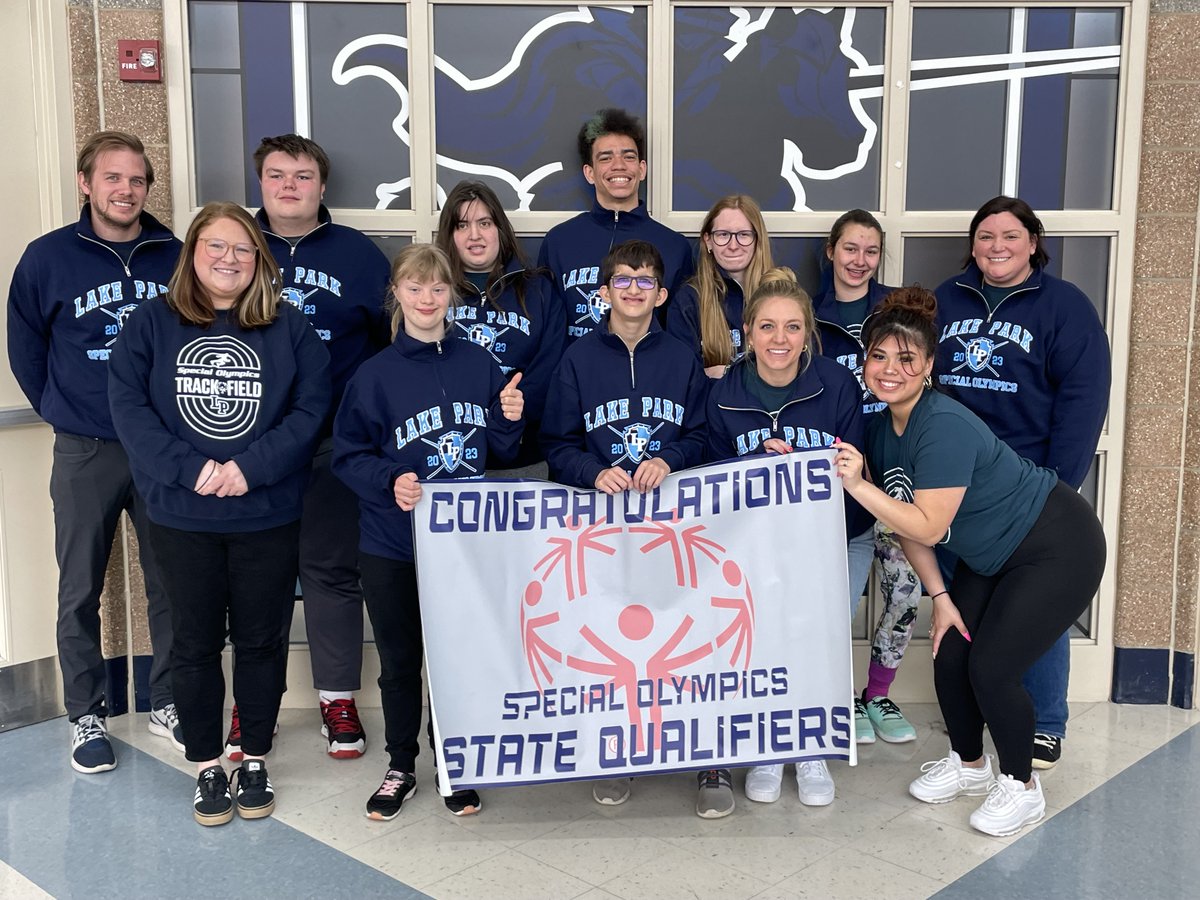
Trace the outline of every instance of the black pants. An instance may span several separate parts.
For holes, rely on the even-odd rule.
[[[359,559],[363,593],[373,630],[381,668],[379,683],[385,723],[385,736],[390,768],[413,773],[419,749],[419,733],[422,714],[422,678],[423,642],[415,565],[411,563],[361,553]]]
[[[359,535],[359,509],[357,496],[330,470],[331,441],[325,441],[317,452],[304,498],[300,534],[300,579],[304,608],[304,617],[314,689],[336,692],[351,692],[360,689],[363,648],[363,599],[357,562]],[[282,675],[286,681],[287,651],[295,603],[289,603],[284,609]]]
[[[282,692],[279,659],[284,649],[280,631],[284,605],[292,600],[297,575],[299,522],[262,531],[238,533],[218,533],[182,531],[150,523],[150,536],[157,555],[172,610],[175,639],[172,660],[172,682],[188,760],[199,762],[217,758],[222,754],[225,683],[221,662],[227,632],[233,647],[233,686],[240,717],[243,749],[247,755],[262,756],[270,750]]]
[[[944,637],[934,664],[935,686],[953,749],[966,761],[978,759],[983,751],[983,728],[986,723],[998,752],[1000,772],[1023,782],[1029,781],[1035,728],[1034,706],[1022,683],[1022,676],[1055,642],[1088,606],[1099,584],[1105,565],[1105,541],[1100,524],[1087,502],[1061,482],[1053,490],[1031,531],[997,573],[987,576],[975,573],[960,560],[954,574],[952,597],[973,640],[969,643],[953,628]]]
[[[157,710],[171,703],[170,661],[172,637],[171,614],[156,562],[148,539],[143,501],[134,488],[125,451],[119,442],[60,433],[55,435],[50,486],[54,515],[56,557],[59,569],[57,631],[58,655],[64,683],[64,705],[72,722],[85,714],[106,714],[105,691],[106,677],[100,637],[100,599],[111,549],[122,510],[128,511],[138,535],[141,565],[147,594],[149,632],[153,653],[150,675],[151,707]]]

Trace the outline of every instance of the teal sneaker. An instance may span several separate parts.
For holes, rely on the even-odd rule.
[[[895,703],[886,697],[877,697],[865,703],[866,713],[878,737],[887,743],[904,743],[914,741],[916,737],[915,728],[909,723]]]
[[[862,700],[856,697],[854,701],[855,717],[855,728],[856,744],[873,744],[876,739],[876,733],[866,706]]]

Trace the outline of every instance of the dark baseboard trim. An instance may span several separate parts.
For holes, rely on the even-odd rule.
[[[1193,689],[1195,681],[1195,661],[1194,654],[1178,650],[1174,652],[1171,697],[1171,705],[1181,708],[1188,709],[1194,708]]]
[[[1117,703],[1138,704],[1165,704],[1170,700],[1171,666],[1170,651],[1166,649],[1148,648],[1129,648],[1115,647],[1113,663],[1112,701]]]

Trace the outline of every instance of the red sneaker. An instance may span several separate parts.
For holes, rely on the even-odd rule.
[[[227,758],[233,762],[241,762],[244,758],[240,723],[237,705],[235,704],[232,709],[231,724],[226,738],[224,751]]]
[[[365,752],[366,740],[356,707],[354,698],[321,702],[322,734],[328,741],[327,753],[332,757],[338,759],[351,759],[361,757]]]

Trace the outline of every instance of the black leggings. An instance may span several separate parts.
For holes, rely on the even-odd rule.
[[[997,749],[1000,772],[1025,783],[1030,779],[1035,719],[1033,704],[1021,681],[1024,674],[1076,620],[1096,593],[1105,566],[1105,540],[1099,521],[1084,499],[1060,482],[1052,491],[1033,528],[997,573],[986,577],[971,570],[960,560],[954,574],[952,597],[973,640],[969,643],[953,628],[944,636],[934,666],[936,692],[953,748],[965,762],[978,759],[983,753],[983,728],[986,723]]]

